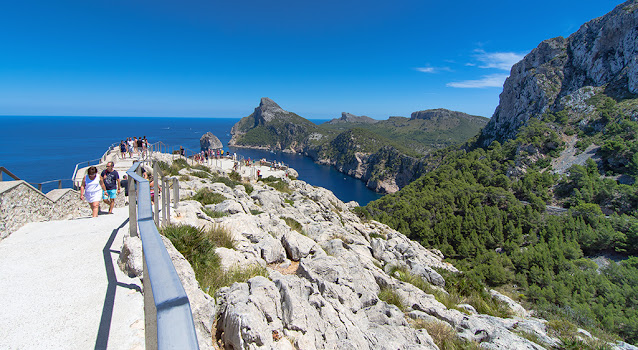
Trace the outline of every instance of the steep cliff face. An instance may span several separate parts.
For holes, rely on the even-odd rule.
[[[232,137],[229,143],[230,146],[268,149],[295,152],[301,152],[304,147],[304,143],[308,138],[317,129],[316,125],[292,112],[286,111],[271,99],[264,97],[261,100],[259,105],[251,115],[242,119],[232,127],[231,132]]]
[[[505,82],[499,105],[480,138],[480,144],[485,147],[495,140],[502,141],[514,138],[519,128],[524,125],[532,118],[541,118],[543,114],[559,111],[569,107],[573,111],[585,108],[583,102],[590,91],[601,92],[616,99],[633,98],[638,92],[638,1],[632,0],[620,5],[606,15],[586,23],[576,32],[567,38],[558,37],[544,41],[521,61],[513,66],[510,76]]]

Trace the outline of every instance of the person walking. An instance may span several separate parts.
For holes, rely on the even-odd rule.
[[[92,212],[92,217],[97,217],[99,212],[100,200],[102,196],[103,191],[107,191],[105,185],[101,176],[97,176],[97,168],[94,166],[90,166],[87,172],[87,175],[83,178],[82,183],[80,189],[80,200],[84,200],[86,198]]]
[[[119,146],[121,154],[120,153],[121,159],[126,159],[127,147],[124,141],[122,139]]]
[[[103,199],[105,203],[109,205],[109,214],[113,214],[112,213],[115,203],[115,199],[121,190],[121,185],[118,172],[114,168],[114,162],[108,162],[106,169],[102,171],[101,176],[103,178],[103,182],[106,188]]]

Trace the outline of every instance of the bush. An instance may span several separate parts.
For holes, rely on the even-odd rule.
[[[290,228],[300,233],[304,234],[302,225],[294,219],[293,218],[285,217],[281,217],[279,218],[283,219]]]
[[[225,217],[229,215],[226,213],[221,212],[212,210],[207,208],[204,208],[202,209],[205,214],[211,218],[216,218]]]
[[[220,247],[234,249],[235,243],[230,232],[221,226],[214,226],[208,230],[187,225],[169,225],[162,228],[160,232],[171,240],[176,249],[189,261],[202,288],[212,296],[219,288],[231,285],[236,282],[244,282],[255,276],[267,276],[266,268],[256,265],[250,265],[244,268],[240,267],[235,267],[225,271],[221,270],[219,257],[215,252],[215,248]]]
[[[226,197],[219,193],[213,192],[207,188],[201,188],[193,197],[189,198],[197,201],[204,205],[214,204],[218,204],[226,200]]]
[[[403,305],[403,301],[399,295],[393,289],[386,287],[380,289],[380,291],[378,296],[380,300],[381,300],[389,304],[397,306],[400,310],[404,311],[405,310],[405,306]]]
[[[239,182],[241,181],[241,175],[237,172],[233,170],[229,175],[229,178],[232,180]]]

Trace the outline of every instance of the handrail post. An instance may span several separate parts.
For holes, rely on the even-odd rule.
[[[143,253],[143,286],[145,325],[145,349],[158,349],[157,324],[157,312],[154,299],[148,270],[144,253],[144,249],[142,249]]]
[[[162,192],[162,197],[161,201],[162,207],[162,224],[166,226],[167,221],[167,217],[166,202],[166,194],[167,190],[166,183],[166,177],[162,177],[162,183],[163,185],[161,190]]]
[[[153,162],[153,176],[154,184],[153,188],[154,194],[153,202],[154,206],[153,210],[153,214],[155,225],[158,227],[160,227],[159,217],[159,213],[158,198],[160,194],[159,191],[159,167],[157,162]]]
[[[62,180],[59,180],[58,183],[58,189],[62,189]]]
[[[179,200],[179,181],[178,179],[174,177],[172,180],[173,182],[173,197],[174,197],[173,201],[174,209],[177,209]]]
[[[164,223],[164,225],[170,224],[170,202],[171,192],[169,186],[168,187],[169,182],[167,177],[164,177],[164,192],[165,194],[163,202],[163,209],[166,213],[166,220]]]
[[[129,202],[129,235],[132,237],[138,236],[137,225],[137,209],[136,205],[137,199],[135,181],[133,177],[129,176],[128,182]]]

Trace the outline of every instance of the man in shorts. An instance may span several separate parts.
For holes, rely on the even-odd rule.
[[[121,188],[121,185],[118,172],[114,168],[114,162],[108,162],[107,167],[101,174],[106,190],[104,193],[103,198],[104,202],[109,205],[109,214],[113,214],[112,213],[115,203],[115,199],[120,192]]]

